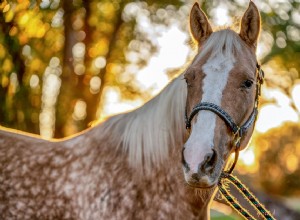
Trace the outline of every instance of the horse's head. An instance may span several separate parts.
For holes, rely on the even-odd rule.
[[[235,136],[241,133],[240,148],[244,148],[247,144],[252,134],[255,117],[256,117],[256,102],[259,86],[256,86],[260,79],[258,75],[255,51],[260,28],[260,15],[254,3],[250,0],[250,4],[241,21],[240,32],[238,33],[228,29],[213,32],[206,16],[197,3],[195,3],[191,11],[190,20],[190,27],[193,37],[198,43],[198,54],[193,61],[185,73],[188,90],[186,106],[186,122],[191,131],[188,139],[183,148],[183,162],[185,179],[189,185],[199,188],[205,188],[212,187],[216,185],[225,166],[230,154],[234,151],[236,146],[231,143],[237,140]],[[238,130],[241,125],[246,125],[241,132]],[[229,123],[234,121],[233,126]],[[235,128],[234,129],[234,125],[239,125]]]

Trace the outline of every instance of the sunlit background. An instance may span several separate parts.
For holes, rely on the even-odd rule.
[[[194,1],[173,0],[151,1],[92,0],[86,1],[77,0],[9,1],[0,2],[0,106],[0,125],[39,134],[45,139],[65,137],[85,129],[94,120],[105,120],[108,116],[133,109],[141,105],[154,96],[187,65],[195,53],[195,47],[188,32],[188,15]],[[300,0],[257,0],[256,3],[262,15],[262,29],[257,53],[266,75],[266,81],[263,87],[258,120],[252,142],[248,148],[241,153],[237,171],[240,177],[250,181],[255,189],[280,199],[283,204],[294,210],[300,210],[300,170],[299,166],[300,150],[300,76],[299,71],[300,61]],[[238,27],[238,23],[249,2],[245,0],[218,1],[212,0],[203,2],[202,7],[209,17],[213,27],[226,26]],[[233,214],[230,208],[215,202],[212,207],[222,213],[213,212],[213,219],[225,219],[224,214]],[[234,214],[230,219],[239,219]]]

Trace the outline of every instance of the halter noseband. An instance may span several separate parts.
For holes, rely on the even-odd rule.
[[[253,125],[256,120],[258,111],[257,109],[259,100],[259,98],[261,91],[261,86],[263,83],[264,77],[264,73],[259,64],[257,64],[258,77],[256,85],[256,89],[255,104],[252,112],[248,119],[243,125],[239,126],[235,123],[231,116],[219,106],[213,103],[207,102],[201,102],[196,105],[192,110],[189,116],[187,115],[187,111],[185,111],[185,120],[186,128],[189,129],[191,128],[191,122],[194,116],[201,110],[205,110],[210,111],[218,115],[226,124],[231,130],[233,134],[233,142],[232,144],[235,149],[235,157],[234,162],[229,170],[225,172],[231,173],[233,170],[235,166],[238,159],[239,153],[240,143],[241,139],[245,134],[249,128]]]

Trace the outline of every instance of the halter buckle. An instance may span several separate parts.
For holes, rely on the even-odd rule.
[[[235,146],[235,150],[236,149],[240,147],[240,143],[242,136],[241,138],[241,134],[240,130],[241,131],[240,127],[238,127],[237,131],[233,133],[233,143],[232,141],[234,148]]]
[[[241,138],[242,137],[238,136],[234,138],[233,145],[234,143],[235,148],[239,148],[240,146],[240,142]]]

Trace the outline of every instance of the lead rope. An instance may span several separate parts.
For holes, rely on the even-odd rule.
[[[236,177],[229,173],[225,172],[222,172],[220,180],[218,184],[219,190],[223,195],[231,207],[233,208],[241,215],[246,219],[251,220],[255,220],[255,218],[243,207],[238,203],[234,197],[230,195],[229,191],[225,189],[224,184],[224,180],[229,180],[239,191],[239,192],[243,194],[246,199],[258,212],[264,219],[271,220],[275,220],[275,219],[270,213],[253,195]]]
[[[223,171],[221,174],[218,184],[219,190],[224,197],[232,208],[236,210],[238,213],[246,219],[251,220],[255,220],[255,218],[243,207],[242,207],[224,186],[225,184],[224,182],[227,180],[233,184],[250,204],[257,210],[259,214],[263,216],[264,219],[269,220],[275,220],[275,219],[270,213],[258,200],[250,191],[250,190],[245,187],[245,185],[240,182],[237,177],[233,176],[232,172],[237,162],[239,154],[239,142],[236,142],[235,158],[233,163],[228,171]]]

